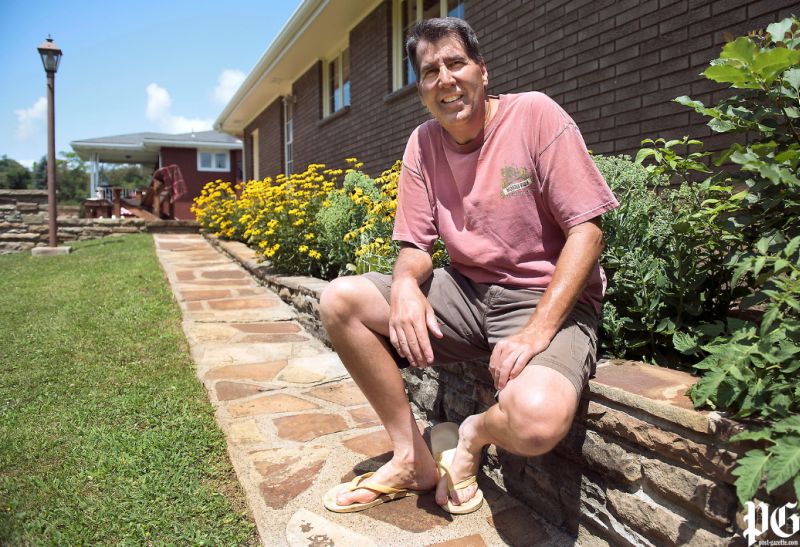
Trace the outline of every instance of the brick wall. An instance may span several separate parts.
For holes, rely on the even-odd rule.
[[[737,36],[787,16],[796,2],[789,0],[620,0],[465,0],[465,16],[479,36],[490,73],[490,93],[538,90],[548,93],[572,115],[580,127],[590,149],[603,154],[635,153],[642,138],[661,136],[671,138],[689,134],[704,139],[708,148],[717,150],[729,145],[730,137],[712,136],[701,117],[670,101],[683,93],[708,103],[722,97],[718,86],[698,75],[725,43],[725,32]],[[371,174],[377,174],[401,157],[406,141],[413,128],[428,117],[413,86],[391,94],[391,0],[386,0],[352,29],[349,39],[351,62],[351,107],[321,120],[321,63],[315,64],[293,84],[295,103],[295,170],[315,161],[341,168],[344,157],[357,156]],[[262,176],[282,172],[282,133],[280,100],[274,101],[246,130],[248,144],[253,127],[260,127]],[[252,164],[246,174],[251,179]]]
[[[720,86],[699,75],[718,54],[725,41],[725,33],[737,36],[788,16],[797,3],[789,0],[738,1],[734,0],[552,0],[528,2],[516,1],[466,0],[466,18],[476,30],[489,68],[491,93],[502,93],[534,89],[548,93],[572,115],[581,129],[588,146],[596,153],[634,153],[642,138],[661,136],[672,138],[689,134],[702,138],[710,149],[721,149],[731,142],[724,136],[712,136],[701,117],[672,102],[676,96],[689,95],[708,104],[721,98]]]
[[[385,2],[368,15],[350,32],[351,76],[351,106],[323,120],[321,102],[321,63],[316,63],[293,84],[295,142],[294,161],[296,170],[301,170],[309,163],[323,162],[332,167],[344,167],[344,158],[357,156],[371,173],[377,174],[401,157],[408,136],[415,126],[426,119],[426,113],[419,100],[413,87],[395,96],[390,96],[391,86],[390,2]],[[282,161],[271,161],[282,154],[281,102],[278,98],[245,129],[248,150],[252,149],[250,133],[257,126],[261,143],[261,176],[274,175],[283,171]],[[247,176],[252,179],[252,159],[248,159]]]
[[[273,176],[283,171],[283,115],[281,98],[277,98],[246,127],[243,141],[246,151],[245,158],[246,162],[244,170],[246,180],[261,179],[267,176]],[[254,173],[253,158],[254,160],[252,132],[254,128],[259,128],[259,173]]]

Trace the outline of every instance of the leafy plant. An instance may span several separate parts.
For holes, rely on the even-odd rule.
[[[380,192],[375,181],[361,171],[351,170],[345,176],[343,187],[330,193],[324,202],[316,218],[319,231],[319,243],[326,250],[330,266],[336,275],[344,275],[355,270],[356,256],[356,246],[345,240],[345,236],[356,226],[363,226],[368,216],[368,203],[379,200]]]
[[[654,147],[644,149],[637,158],[652,158],[658,162],[645,168],[626,157],[595,157],[595,162],[620,201],[620,208],[602,217],[606,248],[601,260],[608,276],[608,286],[601,322],[605,347],[615,355],[680,366],[678,355],[672,348],[672,338],[678,333],[695,330],[727,308],[731,298],[729,291],[723,290],[724,270],[719,252],[713,251],[715,234],[699,220],[698,214],[709,191],[707,186],[685,182],[677,187],[669,186],[669,176],[679,170],[685,181],[689,180],[689,169],[706,169],[697,159],[706,153],[694,152],[684,157],[678,154],[678,145],[696,145],[700,143],[686,139],[667,143],[660,139],[648,142]]]
[[[695,405],[725,410],[737,417],[779,421],[736,438],[765,441],[768,448],[749,451],[737,467],[737,494],[742,504],[753,496],[764,476],[768,493],[793,478],[796,492],[800,498],[800,430],[797,426],[800,409],[800,268],[800,177],[800,135],[797,128],[800,115],[800,21],[793,17],[768,26],[765,32],[756,32],[728,43],[704,74],[708,78],[742,91],[710,108],[685,96],[675,100],[710,118],[709,126],[718,133],[747,133],[749,144],[734,144],[718,158],[716,165],[729,167],[712,176],[706,184],[716,187],[716,196],[705,203],[701,216],[718,231],[722,245],[726,246],[731,285],[745,295],[738,300],[739,313],[749,320],[730,322],[726,331],[707,324],[706,331],[676,338],[677,345],[688,354],[703,357],[696,367],[705,374],[689,393]]]

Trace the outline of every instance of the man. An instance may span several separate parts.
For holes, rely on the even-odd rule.
[[[483,446],[492,443],[517,455],[534,456],[548,452],[567,434],[595,360],[597,319],[605,282],[598,260],[604,243],[598,217],[618,204],[590,158],[576,125],[558,105],[541,93],[488,96],[488,74],[473,30],[459,18],[423,20],[410,31],[406,46],[416,72],[420,99],[434,118],[413,131],[404,154],[394,235],[402,246],[392,276],[373,274],[335,279],[321,297],[320,314],[338,354],[384,424],[395,450],[392,459],[373,474],[335,492],[335,502],[326,503],[329,509],[342,512],[362,509],[397,496],[436,488],[436,501],[451,513],[477,509],[475,477]],[[460,426],[455,454],[441,480],[433,457],[416,428],[397,365],[425,366],[489,357],[489,368],[498,392],[498,402],[482,414],[468,417]],[[444,240],[453,266],[433,272],[430,252],[437,236]]]

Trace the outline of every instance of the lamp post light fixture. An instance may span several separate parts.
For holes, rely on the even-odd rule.
[[[35,249],[31,252],[35,255],[65,254],[71,252],[69,247],[57,248],[57,217],[56,184],[55,134],[54,95],[54,86],[55,74],[58,69],[62,55],[61,49],[54,42],[50,35],[38,48],[47,77],[48,117],[48,149],[47,164],[49,247]]]

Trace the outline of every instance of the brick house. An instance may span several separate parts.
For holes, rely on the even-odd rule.
[[[788,16],[797,1],[785,0],[351,0],[344,2],[304,0],[215,122],[216,129],[244,140],[244,173],[247,180],[304,168],[310,162],[342,167],[344,158],[355,156],[365,163],[366,170],[375,175],[401,157],[409,132],[428,117],[418,98],[402,45],[404,31],[419,18],[451,14],[465,18],[477,32],[489,71],[490,92],[495,94],[533,90],[543,91],[560,103],[576,120],[591,151],[604,154],[635,153],[642,138],[694,136],[704,140],[708,149],[720,149],[728,144],[726,136],[712,135],[702,118],[670,100],[685,93],[707,103],[719,98],[719,86],[699,75],[718,54],[728,34],[737,36]]]
[[[198,196],[206,183],[218,179],[234,182],[243,180],[242,161],[242,142],[232,136],[214,131],[205,131],[182,134],[169,134],[148,132],[72,141],[71,146],[81,159],[90,162],[90,197],[94,197],[96,189],[100,183],[99,163],[139,164],[155,170],[163,166],[174,164],[179,166],[187,186],[187,192],[175,202],[174,215],[177,220],[195,220],[190,210],[194,198]]]

